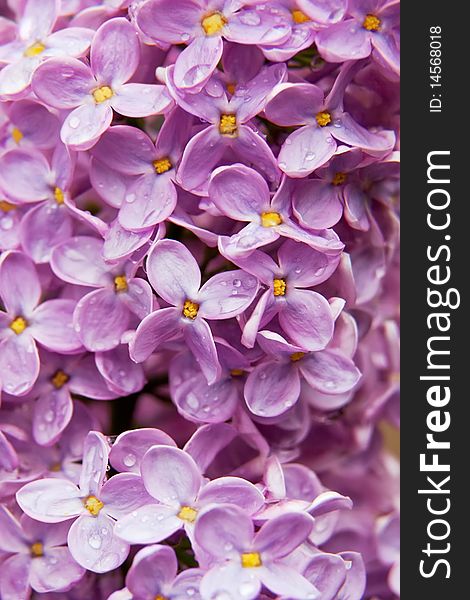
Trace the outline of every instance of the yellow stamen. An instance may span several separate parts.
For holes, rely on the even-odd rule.
[[[324,127],[328,125],[331,121],[332,120],[331,115],[328,111],[322,111],[318,113],[317,112],[316,119],[317,122],[320,127]]]
[[[91,495],[85,499],[84,504],[85,507],[92,516],[98,516],[99,513],[104,506],[104,503],[96,497]]]
[[[32,57],[36,56],[40,54],[45,50],[45,46],[40,42],[36,42],[27,48],[24,52],[24,56],[27,57]]]
[[[226,87],[229,94],[234,95],[236,90],[236,84],[234,83],[228,83]]]
[[[274,279],[273,282],[273,292],[274,296],[284,296],[286,292],[287,285],[285,280],[283,279]]]
[[[59,369],[56,372],[51,379],[51,381],[55,388],[60,389],[69,381],[70,377],[63,371]]]
[[[182,506],[177,516],[180,519],[187,522],[192,523],[196,520],[197,514],[197,510],[189,506]]]
[[[290,359],[292,362],[296,362],[300,360],[305,356],[305,352],[296,352],[292,354],[291,353]]]
[[[244,370],[240,369],[232,369],[230,372],[231,376],[234,377],[239,377],[243,375],[244,375]]]
[[[58,205],[62,205],[64,202],[65,197],[62,189],[58,187],[55,187],[54,192],[54,197]]]
[[[57,462],[59,463],[55,463],[50,466],[49,469],[50,472],[57,472],[61,471],[62,467],[61,463]]]
[[[11,132],[11,136],[15,143],[18,144],[23,138],[24,137],[22,132],[16,127],[13,127],[12,131]]]
[[[227,22],[226,18],[219,12],[215,12],[208,15],[202,20],[201,24],[206,36],[211,36],[220,32]]]
[[[116,292],[120,292],[127,291],[128,287],[127,280],[125,275],[119,275],[121,276],[116,276],[114,279],[114,287]]]
[[[17,317],[10,323],[9,327],[13,330],[15,334],[19,335],[20,334],[25,330],[28,325],[27,321],[24,318],[20,316],[18,317]]]
[[[381,20],[376,16],[371,14],[367,14],[363,22],[363,28],[367,30],[367,31],[371,31],[375,32],[379,30],[381,26]]]
[[[234,137],[237,135],[237,127],[236,116],[232,114],[222,114],[220,118],[219,127],[219,131],[222,135]]]
[[[36,557],[41,557],[44,555],[44,551],[43,544],[40,542],[36,542],[31,545],[30,550],[31,556]]]
[[[15,209],[16,207],[15,205],[5,200],[0,200],[0,210],[4,212],[8,212]]]
[[[261,215],[261,222],[262,226],[267,228],[276,226],[282,224],[282,218],[280,214],[276,212],[262,212]]]
[[[108,86],[105,85],[98,88],[93,91],[92,94],[95,101],[98,104],[110,99],[114,94],[113,90]]]
[[[161,174],[166,172],[173,168],[170,159],[165,157],[161,159],[153,161],[153,165],[155,170],[157,174]]]
[[[193,320],[197,317],[198,312],[199,308],[199,304],[196,303],[190,300],[186,300],[184,304],[182,314],[186,317]]]
[[[252,552],[248,553],[241,553],[241,561],[242,567],[246,568],[250,568],[259,567],[262,565],[261,556],[258,552]]]
[[[334,176],[332,180],[332,184],[336,186],[344,184],[347,178],[347,174],[343,172],[337,172]]]
[[[309,22],[311,19],[301,11],[299,10],[293,10],[291,11],[292,17],[294,22],[298,24]]]
[[[167,600],[167,598],[159,594],[159,595],[156,596],[154,600]]]

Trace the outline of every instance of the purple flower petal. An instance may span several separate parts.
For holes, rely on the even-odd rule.
[[[181,314],[180,309],[170,308],[165,308],[156,311],[144,318],[137,328],[135,336],[131,341],[129,345],[129,350],[131,358],[136,362],[142,362],[148,358],[156,348],[168,340],[181,333]]]
[[[73,557],[83,568],[96,573],[104,573],[115,569],[121,565],[127,557],[129,552],[129,545],[121,539],[117,538],[114,532],[114,522],[107,514],[100,513],[97,517],[82,515],[72,524],[68,536],[68,546]]]
[[[173,581],[178,571],[178,565],[175,553],[173,549],[167,546],[151,546],[142,550],[137,554],[132,567],[129,571],[125,581],[128,588],[135,597],[148,598],[152,598],[157,594],[162,594]]]
[[[277,416],[284,413],[296,403],[300,394],[300,379],[297,370],[290,363],[284,364],[274,361],[261,363],[249,374],[245,386],[245,399],[250,410],[255,414],[260,416],[269,417]]]
[[[46,478],[28,483],[19,490],[16,495],[16,500],[23,511],[32,518],[47,523],[56,523],[67,520],[80,514],[86,510],[81,500],[77,486],[70,481],[63,479]]]
[[[37,400],[34,406],[33,423],[33,435],[36,442],[41,445],[48,446],[54,444],[58,439],[71,420],[73,413],[73,403],[68,388],[65,386],[60,389],[51,390],[47,393],[43,393]]]
[[[27,317],[32,312],[39,302],[41,291],[39,279],[34,265],[30,258],[19,252],[10,252],[2,255],[0,263],[0,294],[7,312],[15,317],[25,314]]]
[[[179,0],[177,4],[171,0],[153,0],[144,3],[137,13],[137,23],[140,29],[149,37],[159,41],[171,44],[177,44],[187,42],[200,28],[199,23],[204,14],[202,9],[200,3],[194,0]]]
[[[345,392],[351,390],[358,381],[360,377],[360,373],[353,361],[336,351],[328,350],[324,350],[321,352],[309,354],[306,358],[298,363],[302,374],[310,385],[315,389],[328,394],[336,393],[340,394]]]
[[[90,57],[91,68],[100,85],[106,85],[112,88],[128,81],[134,73],[139,63],[140,53],[140,43],[134,26],[125,18],[113,18],[103,24],[95,34],[91,48]]]
[[[140,473],[140,465],[144,455],[152,446],[159,445],[165,445],[174,446],[176,445],[172,438],[164,432],[154,428],[143,428],[124,432],[118,436],[111,449],[110,456],[110,462],[115,469],[121,472],[127,472]]]
[[[68,240],[72,234],[72,220],[69,215],[65,206],[60,206],[56,203],[47,201],[29,210],[27,214],[23,217],[21,224],[21,243],[24,251],[37,263],[45,263],[49,262],[53,248],[60,243]]]
[[[341,190],[329,183],[317,180],[307,180],[299,183],[295,190],[293,198],[293,209],[295,214],[299,220],[300,224],[307,228],[319,230],[332,227],[341,219],[343,211],[343,207],[340,194]]]
[[[91,351],[101,351],[110,350],[118,346],[129,322],[130,313],[125,303],[120,300],[118,293],[109,287],[91,292],[82,298],[76,306],[73,318],[75,331],[77,331],[84,346]]]
[[[85,573],[84,568],[77,564],[73,558],[68,548],[64,547],[47,548],[47,555],[32,560],[30,572],[30,585],[37,593],[44,593],[67,589],[81,579]]]
[[[108,458],[109,448],[105,439],[101,433],[94,431],[90,431],[85,439],[83,451],[82,468],[79,485],[81,492],[86,496],[90,494],[98,495],[100,491],[106,476],[106,470],[108,462]]]
[[[322,108],[324,97],[323,91],[315,85],[304,83],[284,83],[277,88],[277,92],[269,101],[265,109],[265,113],[268,120],[278,125],[289,127],[315,123],[315,114]]]
[[[252,515],[259,511],[264,505],[264,497],[258,488],[251,483],[241,478],[235,477],[221,477],[211,481],[203,487],[199,496],[199,504],[202,505],[227,503],[236,505],[248,514]]]
[[[90,69],[82,62],[76,59],[63,57],[61,58],[51,58],[44,62],[36,69],[32,85],[34,92],[46,105],[60,109],[71,109],[80,105],[91,92],[96,83],[92,76]]]
[[[151,285],[164,300],[173,305],[182,305],[187,299],[194,300],[198,294],[201,278],[199,266],[189,250],[182,243],[169,239],[156,242],[149,253],[147,261],[147,273]]]
[[[175,64],[174,75],[174,81],[176,86],[182,90],[188,90],[192,93],[199,91],[205,85],[217,66],[222,56],[223,46],[223,39],[219,36],[202,36],[193,40],[183,51],[178,57]]]
[[[218,359],[217,351],[211,330],[208,324],[203,318],[199,317],[190,323],[186,323],[183,329],[185,340],[187,345],[193,354],[209,384],[214,383],[220,374],[220,365]]]
[[[65,353],[72,352],[81,348],[81,342],[73,327],[73,317],[75,306],[75,301],[64,299],[53,299],[45,302],[35,309],[31,316],[31,323],[29,329],[30,333],[40,344],[53,351]]]
[[[116,534],[122,539],[132,544],[142,544],[157,543],[164,540],[183,527],[183,521],[176,516],[178,509],[175,507],[170,507],[159,504],[146,504],[119,520],[116,525]]]
[[[258,290],[258,283],[256,278],[249,274],[241,270],[235,270],[224,273],[220,273],[214,276],[205,283],[198,294],[198,302],[200,303],[199,316],[209,319],[224,319],[233,317],[244,311],[252,302]]]
[[[30,391],[36,381],[39,374],[40,366],[39,356],[36,345],[30,334],[26,331],[19,335],[12,335],[0,342],[0,373],[2,373],[2,379],[3,389],[7,392],[16,396],[25,394]]]
[[[134,83],[130,83],[120,87],[116,94],[111,100],[111,104],[115,111],[122,115],[135,118],[144,117],[161,114],[168,110],[173,102],[165,87],[161,85]]]
[[[113,112],[110,106],[106,101],[100,104],[88,103],[80,106],[74,110],[66,117],[61,130],[61,139],[63,143],[73,148],[80,149],[86,145],[86,149],[92,146],[110,125],[113,117]]]
[[[315,125],[311,125],[302,127],[291,134],[284,143],[279,154],[279,168],[290,177],[305,177],[324,164],[334,155],[337,146],[330,132]]]
[[[329,62],[341,62],[353,59],[356,60],[369,56],[371,51],[370,33],[363,27],[361,23],[351,19],[347,19],[319,31],[316,38],[316,42],[318,50],[322,57]]]

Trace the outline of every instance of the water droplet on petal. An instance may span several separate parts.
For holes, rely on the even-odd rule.
[[[136,462],[136,458],[134,454],[129,454],[125,456],[123,460],[124,465],[129,468],[134,466]]]
[[[79,127],[80,123],[80,119],[76,117],[72,117],[70,120],[69,124],[72,129],[76,129]]]

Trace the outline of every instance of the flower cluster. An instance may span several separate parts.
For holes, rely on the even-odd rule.
[[[399,3],[393,0],[0,0],[0,599],[95,600],[387,600],[399,597],[399,523],[397,462],[392,446],[399,423],[398,384]]]

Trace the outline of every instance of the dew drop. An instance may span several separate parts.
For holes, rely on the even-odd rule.
[[[131,454],[128,454],[124,457],[123,462],[126,467],[132,467],[134,466],[136,462],[136,458],[135,455],[130,453]]]
[[[96,534],[89,536],[88,542],[90,546],[94,549],[98,549],[101,547],[102,543],[100,536]]]
[[[80,123],[80,119],[76,117],[72,117],[70,120],[69,124],[72,129],[76,129],[79,127]]]
[[[241,286],[241,280],[239,279],[234,279],[233,281],[233,285],[238,288]]]

